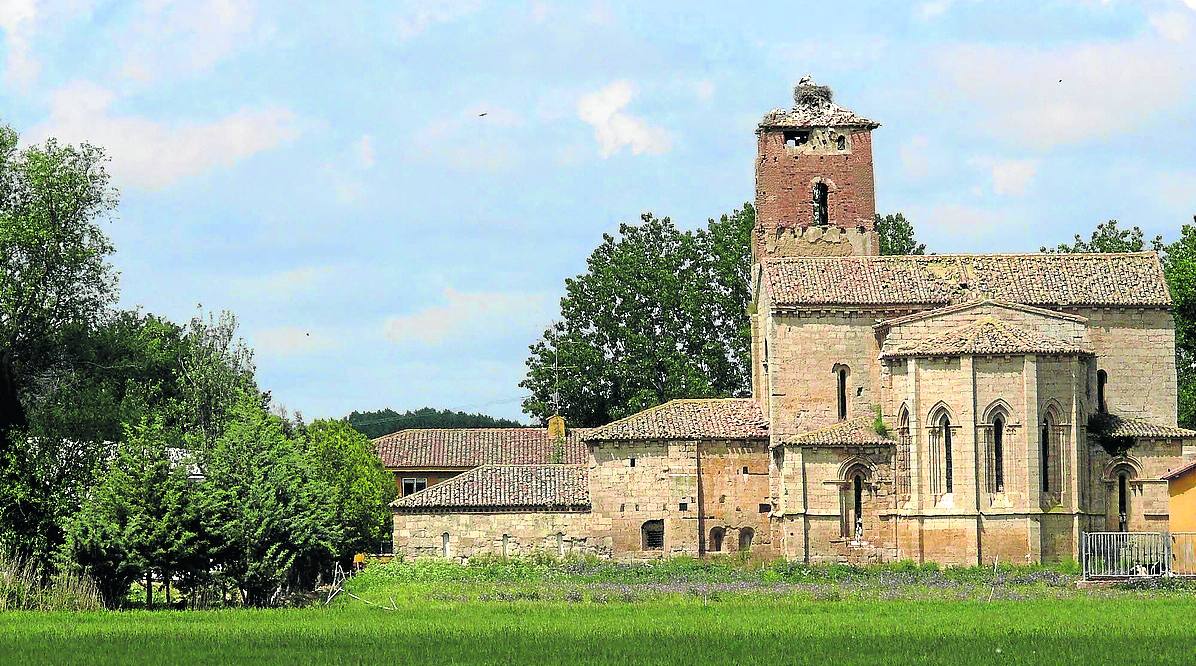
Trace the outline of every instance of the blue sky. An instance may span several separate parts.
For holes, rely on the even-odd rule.
[[[343,415],[352,409],[448,407],[518,418],[526,348],[552,319],[566,277],[579,273],[602,235],[650,210],[691,229],[753,197],[754,124],[766,110],[791,104],[791,85],[807,72],[835,89],[837,101],[884,124],[874,134],[878,210],[905,212],[934,251],[1034,251],[1112,218],[1172,237],[1196,210],[1196,0],[1109,2],[756,3],[751,13],[724,2],[386,2],[374,4],[148,0],[140,2],[0,0],[0,120],[19,130],[27,142],[50,136],[106,146],[122,205],[107,228],[116,245],[123,303],[184,321],[202,307],[235,311],[256,354],[260,381],[282,405],[311,417]]]

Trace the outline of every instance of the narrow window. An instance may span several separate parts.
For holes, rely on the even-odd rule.
[[[993,439],[993,455],[995,492],[999,493],[1004,492],[1003,449],[1003,437],[1005,425],[1003,417],[997,416],[993,421],[993,431],[992,435]]]
[[[858,474],[853,477],[853,505],[854,527],[854,539],[858,541],[862,540],[863,534],[863,521],[862,512],[863,490],[863,477]]]
[[[812,196],[814,225],[823,226],[829,225],[828,201],[829,195],[829,188],[827,184],[823,183],[815,183]]]
[[[754,535],[754,531],[750,528],[744,528],[740,530],[739,537],[739,552],[749,552],[751,547]]]
[[[446,532],[441,535],[441,549],[442,557],[448,558],[450,554],[449,548],[450,534]]]
[[[642,544],[642,550],[663,550],[664,542],[664,525],[663,520],[651,520],[643,523],[641,530]]]
[[[403,497],[423,490],[427,487],[427,478],[402,478],[402,487]]]
[[[952,442],[952,435],[950,421],[948,416],[944,413],[939,422],[943,447],[944,479],[944,493],[953,493]]]
[[[636,460],[634,457],[629,459],[629,466],[633,468],[636,467]]]
[[[846,150],[846,139],[845,135],[839,135],[836,140],[836,146],[837,150],[842,151]]]
[[[725,529],[721,527],[713,527],[710,532],[710,546],[709,550],[712,552],[721,552],[723,547],[723,542],[725,535]]]
[[[786,147],[793,148],[806,144],[809,140],[810,135],[810,131],[790,130],[783,131],[783,139]]]
[[[1124,532],[1128,531],[1128,475],[1123,472],[1118,475],[1118,507],[1119,531]]]
[[[749,469],[747,466],[743,466],[745,467],[742,467],[742,474],[744,475],[748,475],[749,473]]]
[[[845,367],[841,367],[837,372],[838,392],[838,420],[846,420],[848,411],[847,405],[848,395],[847,383],[848,375],[848,371]]]
[[[768,372],[769,356],[769,352],[768,341],[766,338],[763,342],[763,369],[766,374]]]
[[[1041,452],[1040,459],[1041,491],[1045,493],[1050,492],[1050,476],[1049,472],[1050,458],[1050,437],[1051,431],[1049,419],[1044,419],[1042,423],[1040,438],[1040,446]]]
[[[1103,414],[1107,412],[1106,393],[1106,388],[1108,377],[1106,370],[1098,370],[1097,377],[1097,399],[1098,411]]]

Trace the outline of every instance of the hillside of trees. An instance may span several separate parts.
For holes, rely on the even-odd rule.
[[[469,413],[445,409],[439,410],[429,407],[399,413],[389,408],[380,410],[359,412],[355,410],[346,417],[350,425],[369,438],[375,438],[405,429],[434,428],[506,428],[521,427],[525,424],[508,419],[492,417],[481,413]]]

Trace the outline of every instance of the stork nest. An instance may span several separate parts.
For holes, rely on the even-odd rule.
[[[833,93],[830,87],[816,84],[798,84],[794,90],[794,100],[797,107],[821,107],[829,105],[832,101],[833,97]]]

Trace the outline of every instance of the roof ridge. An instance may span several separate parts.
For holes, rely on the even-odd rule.
[[[980,258],[1036,258],[1049,259],[1072,258],[1098,258],[1143,257],[1157,256],[1156,251],[1141,251],[1137,252],[1082,252],[1072,253],[1052,252],[968,253],[944,253],[924,255],[860,255],[838,256],[779,256],[762,258],[761,263],[809,261],[828,262],[850,260],[873,261],[931,261],[941,259]]]

